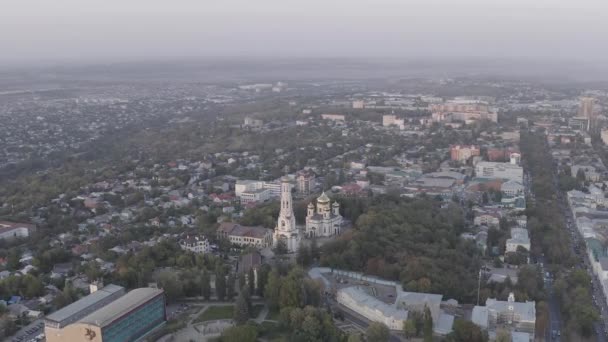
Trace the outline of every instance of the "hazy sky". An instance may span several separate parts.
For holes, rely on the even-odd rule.
[[[154,59],[207,56],[353,57],[391,57],[395,58],[446,57],[515,57],[605,60],[608,55],[608,0],[80,0],[0,0],[0,61],[76,60],[83,61]]]

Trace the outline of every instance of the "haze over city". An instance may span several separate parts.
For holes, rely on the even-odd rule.
[[[76,0],[28,0],[4,2],[0,16],[0,42],[3,52],[1,62],[69,61],[76,62],[155,60],[171,58],[222,57],[321,57],[415,59],[423,58],[448,59],[454,57],[536,59],[583,61],[603,64],[608,47],[602,43],[608,35],[608,24],[602,14],[608,12],[608,3],[602,0],[556,1],[497,0],[493,1],[469,0],[456,1],[446,0],[385,0],[285,1],[273,0],[251,1],[242,0],[212,1],[182,0],[178,1],[142,0],[126,1],[112,0],[83,2]]]
[[[608,58],[608,3],[604,0],[221,0],[89,0],[0,0],[0,342],[188,342],[606,342],[608,338]]]

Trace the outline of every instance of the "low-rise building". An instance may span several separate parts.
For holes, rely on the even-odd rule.
[[[534,341],[536,317],[535,301],[516,302],[512,292],[506,301],[500,301],[492,298],[488,298],[484,306],[475,306],[472,313],[472,322],[481,328],[488,331],[491,338],[496,336],[496,331],[502,329],[513,332],[527,333],[529,337],[530,342]]]
[[[186,238],[180,240],[179,243],[181,249],[190,251],[199,254],[210,253],[211,249],[209,241],[205,237],[191,236],[186,236]]]
[[[387,304],[368,294],[358,287],[348,287],[339,290],[337,294],[337,302],[354,311],[371,321],[383,323],[391,330],[401,330],[408,317],[408,311],[406,310],[397,308],[393,305]]]
[[[345,116],[340,114],[322,114],[321,117],[324,120],[328,120],[336,122],[344,122],[345,120]]]
[[[529,251],[530,249],[530,241],[527,229],[521,228],[511,228],[511,238],[506,240],[506,252],[517,252],[518,247],[522,247]]]
[[[462,145],[452,145],[450,148],[450,152],[451,160],[461,162],[465,162],[474,156],[480,156],[480,150],[479,146],[473,145],[468,146]]]
[[[383,127],[390,127],[394,126],[397,127],[401,130],[405,129],[405,120],[403,119],[398,119],[396,115],[383,115],[383,122],[382,120]]]
[[[499,225],[501,216],[499,212],[493,211],[476,211],[474,219],[474,225],[479,226],[486,226],[490,227],[491,226],[498,227]]]
[[[508,196],[517,196],[522,195],[524,191],[524,187],[522,183],[518,181],[514,180],[510,180],[506,182],[504,182],[501,186],[501,192]]]
[[[272,245],[273,240],[272,235],[273,233],[271,229],[257,226],[243,226],[236,223],[228,222],[223,222],[217,230],[217,234],[218,238],[225,238],[233,244],[241,246],[252,246],[260,248],[264,248]]]
[[[452,331],[454,316],[445,312],[441,308],[443,295],[403,291],[400,283],[390,281],[359,273],[335,269],[313,267],[308,273],[310,277],[323,283],[326,289],[334,291],[338,303],[371,321],[380,322],[386,325],[392,330],[402,330],[403,324],[408,318],[410,312],[417,312],[421,314],[428,308],[433,320],[433,333],[441,335],[445,335]],[[332,282],[345,277],[351,278],[352,282],[359,284],[352,286],[347,285],[337,290]],[[376,285],[384,289],[379,291]]]
[[[4,221],[0,221],[0,240],[9,240],[17,238],[26,238],[35,230],[35,226],[31,224]]]
[[[519,182],[523,182],[523,168],[515,163],[484,162],[478,162],[475,168],[476,176],[482,178],[494,178],[508,180],[514,180]]]
[[[263,189],[257,189],[245,191],[241,192],[239,196],[240,201],[242,204],[253,203],[259,203],[264,202],[268,200],[272,197],[272,192],[270,189],[266,189],[262,188]]]

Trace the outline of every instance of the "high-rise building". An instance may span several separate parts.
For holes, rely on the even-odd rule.
[[[315,186],[315,173],[311,170],[302,170],[297,173],[296,178],[296,189],[299,194],[303,195],[307,195],[311,194],[314,190]]]
[[[601,139],[604,144],[608,145],[608,129],[602,129],[601,134]]]
[[[580,102],[579,112],[578,116],[588,119],[588,130],[594,130],[597,126],[597,118],[598,114],[597,109],[595,106],[595,99],[591,97],[581,97]]]
[[[280,241],[283,241],[287,249],[290,253],[297,252],[301,239],[300,233],[296,225],[295,216],[293,211],[292,198],[292,194],[291,192],[292,186],[288,178],[284,177],[281,181],[281,200],[280,202],[281,206],[276,228],[275,229],[273,238],[275,248]]]
[[[577,116],[584,117],[591,119],[594,117],[594,107],[595,99],[590,97],[581,97],[580,100],[579,115]]]

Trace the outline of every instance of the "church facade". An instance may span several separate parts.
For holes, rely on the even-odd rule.
[[[339,204],[335,201],[332,205],[328,196],[323,192],[321,196],[317,198],[316,211],[315,206],[312,202],[308,205],[306,220],[306,235],[308,238],[319,237],[328,237],[340,234],[343,222],[343,218],[339,212]]]
[[[283,241],[289,253],[294,253],[298,251],[301,239],[300,233],[296,225],[295,216],[293,210],[292,192],[291,194],[292,185],[286,177],[281,180],[281,206],[276,228],[275,229],[273,237],[274,246],[276,247],[279,241]]]

